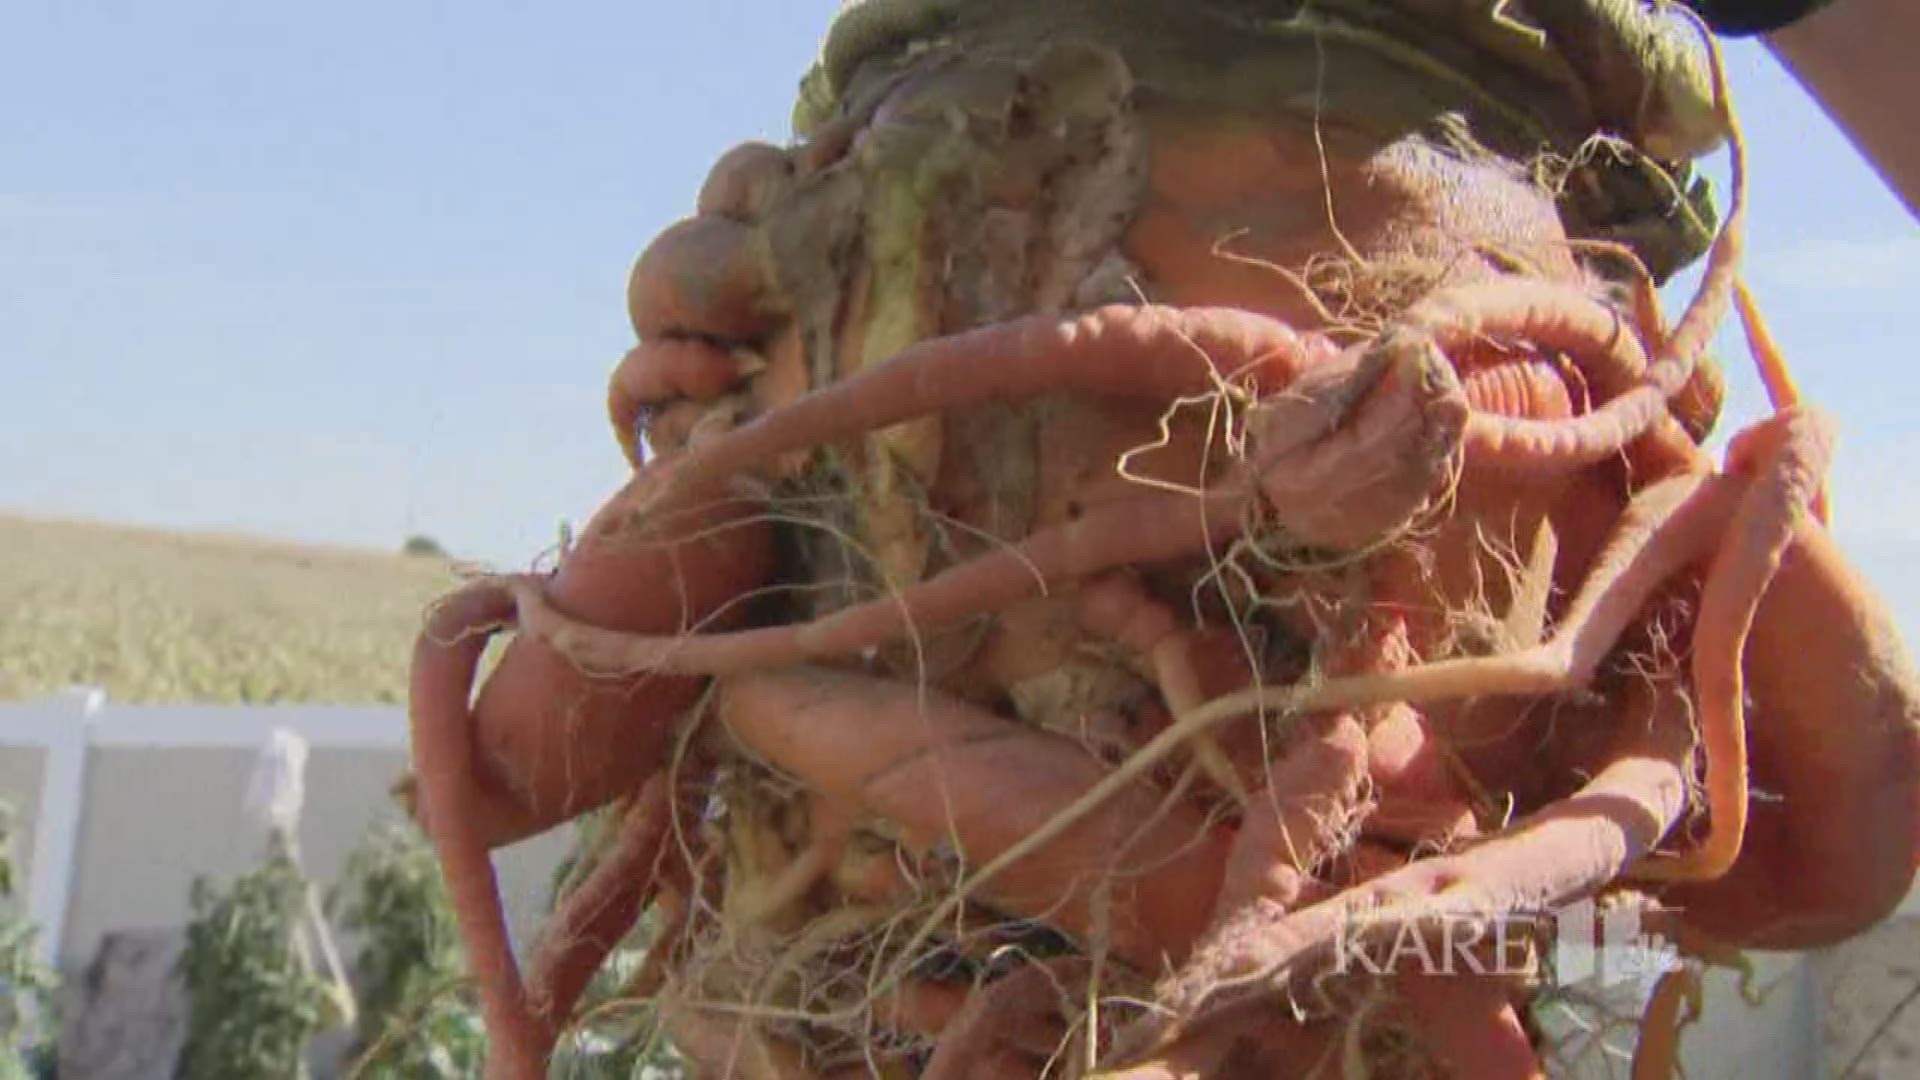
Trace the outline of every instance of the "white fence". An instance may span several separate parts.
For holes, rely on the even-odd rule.
[[[399,815],[386,793],[406,764],[405,712],[393,708],[145,706],[114,706],[96,692],[80,692],[49,702],[0,705],[0,795],[20,812],[15,855],[26,879],[25,898],[46,958],[71,973],[91,959],[103,932],[184,924],[192,883],[197,876],[227,878],[251,866],[264,850],[261,826],[244,812],[245,791],[259,752],[276,728],[297,732],[310,746],[300,843],[309,872],[322,885],[333,883],[348,854],[370,826]],[[519,844],[496,857],[516,939],[527,941],[545,905],[549,876],[565,845],[564,832]]]

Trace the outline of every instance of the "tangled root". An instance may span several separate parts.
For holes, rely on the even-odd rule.
[[[770,571],[678,624],[623,631],[565,611],[534,576],[504,581],[522,635],[550,647],[580,679],[712,676],[714,689],[681,724],[682,767],[631,799],[616,843],[567,901],[529,993],[537,1026],[557,1027],[615,927],[659,888],[661,929],[633,986],[690,1060],[721,1075],[1164,1076],[1322,1066],[1348,1074],[1533,1076],[1543,1043],[1525,1008],[1540,986],[1487,975],[1438,982],[1398,969],[1340,970],[1346,952],[1487,934],[1635,877],[1690,880],[1724,873],[1741,847],[1747,802],[1740,672],[1746,635],[1825,454],[1817,420],[1792,411],[1740,440],[1726,475],[1699,466],[1705,342],[1738,289],[1745,167],[1722,80],[1613,0],[1557,7],[1537,28],[1455,5],[1408,4],[1360,21],[1345,3],[1258,19],[1247,4],[1196,4],[1183,29],[1203,38],[1227,25],[1273,49],[1311,49],[1314,81],[1271,96],[1310,104],[1331,245],[1296,267],[1213,244],[1214,260],[1282,280],[1322,326],[1309,335],[1251,310],[1114,302],[1121,282],[1146,301],[1123,227],[1149,182],[1135,78],[1165,93],[1165,54],[1137,49],[1124,20],[1087,20],[1091,6],[876,0],[844,18],[808,91],[809,148],[744,147],[714,171],[696,218],[667,232],[636,265],[629,296],[641,342],[609,386],[609,413],[631,459],[645,434],[673,460],[633,512],[641,540],[727,493],[723,525],[768,535]],[[1535,251],[1475,240],[1450,259],[1366,256],[1343,228],[1321,123],[1364,108],[1354,79],[1385,57],[1460,113],[1421,122],[1424,137],[1471,160],[1503,145],[1567,149],[1548,181],[1571,240],[1552,259],[1632,268],[1620,305],[1542,281]],[[1702,152],[1726,132],[1734,139],[1734,198],[1697,299],[1667,328],[1651,291],[1705,225],[1673,160]],[[1706,563],[1685,677],[1665,655],[1658,611]],[[1406,27],[1430,24],[1504,59],[1501,72],[1454,72],[1451,52],[1409,53]],[[1705,759],[1706,837],[1679,858],[1655,852],[1686,811],[1697,754]],[[1684,983],[1656,993],[1644,1068],[1660,1069]],[[978,28],[989,10],[1042,39],[1066,26],[1091,37],[1043,47]],[[1506,83],[1547,84],[1579,107],[1529,114]],[[1043,445],[1048,424],[1101,448],[1092,466]],[[1614,504],[1604,545],[1570,501]],[[1453,284],[1462,261],[1502,271],[1492,282]]]

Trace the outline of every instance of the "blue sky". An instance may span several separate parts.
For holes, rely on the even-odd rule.
[[[506,3],[499,0],[338,0],[302,6],[204,0],[12,0],[0,8],[0,400],[0,509],[393,547],[410,531],[431,533],[462,554],[519,563],[552,541],[559,521],[588,513],[624,473],[602,418],[604,376],[630,342],[622,291],[633,258],[655,232],[687,212],[708,163],[739,140],[783,138],[794,87],[836,5],[830,0],[704,0],[698,3]],[[1753,200],[1750,276],[1809,394],[1844,424],[1834,492],[1841,539],[1903,613],[1920,610],[1920,431],[1907,416],[1920,397],[1911,341],[1895,331],[1920,303],[1920,230],[1787,76],[1756,46],[1729,48],[1731,79],[1750,132]],[[1762,404],[1734,333],[1720,350],[1733,378],[1732,418],[1754,417]]]

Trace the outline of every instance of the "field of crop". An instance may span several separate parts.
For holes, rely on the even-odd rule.
[[[425,605],[457,579],[446,560],[213,535],[192,535],[82,523],[30,520],[0,514],[0,699],[35,698],[72,684],[99,686],[120,702],[322,703],[359,704],[403,702],[410,647]]]

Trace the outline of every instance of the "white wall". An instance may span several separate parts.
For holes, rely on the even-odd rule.
[[[199,874],[226,879],[253,865],[264,847],[262,825],[245,811],[245,794],[260,749],[276,727],[295,731],[311,745],[299,841],[308,873],[324,887],[334,883],[348,853],[374,822],[400,817],[386,793],[406,764],[405,712],[380,708],[123,706],[78,697],[34,704],[0,706],[0,794],[20,811],[15,852],[45,953],[70,973],[89,962],[103,932],[125,928],[180,925],[188,918],[190,884]],[[545,911],[551,872],[566,848],[566,832],[558,830],[495,855],[516,940],[529,942]]]

